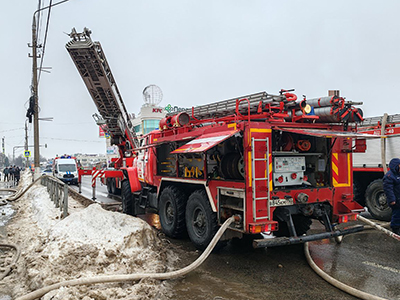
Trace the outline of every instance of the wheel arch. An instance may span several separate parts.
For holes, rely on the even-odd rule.
[[[134,192],[140,191],[142,188],[142,187],[138,178],[138,174],[137,169],[136,167],[129,167],[125,168],[121,168],[122,171],[125,178],[128,179],[129,183],[130,183],[131,191]]]
[[[213,212],[217,212],[216,204],[215,203],[211,192],[205,181],[190,180],[169,178],[162,178],[157,193],[157,200],[159,203],[161,193],[164,188],[171,185],[176,187],[184,191],[188,196],[197,190],[202,189],[205,191]]]

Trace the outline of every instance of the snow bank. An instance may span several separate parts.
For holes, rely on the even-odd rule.
[[[60,219],[61,211],[55,208],[47,193],[46,188],[37,183],[16,204],[18,212],[9,227],[12,241],[22,246],[22,256],[19,262],[17,271],[5,279],[13,288],[13,297],[20,296],[32,290],[64,280],[108,274],[122,274],[144,272],[165,272],[171,269],[171,265],[176,259],[170,251],[166,250],[165,243],[158,238],[157,232],[146,223],[140,219],[123,214],[104,210],[97,203],[85,208],[70,197],[69,201],[70,215],[64,219]],[[167,299],[171,294],[169,283],[148,279],[132,284],[133,282],[64,288],[49,293],[42,299],[82,299],[86,300],[95,299]],[[23,180],[30,178],[22,176]]]

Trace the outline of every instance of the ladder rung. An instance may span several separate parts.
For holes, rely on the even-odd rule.
[[[265,158],[259,158],[257,159],[255,158],[252,160],[257,161],[266,161],[269,159]]]
[[[261,197],[259,198],[255,198],[253,199],[258,201],[259,200],[266,200],[269,198],[267,197]]]
[[[256,217],[255,220],[269,219],[269,217]]]
[[[262,180],[266,180],[269,178],[254,178],[255,181]]]

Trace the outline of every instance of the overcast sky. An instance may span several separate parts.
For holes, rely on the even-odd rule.
[[[47,148],[41,148],[41,154],[48,158],[64,153],[105,153],[105,141],[98,137],[98,130],[91,116],[97,110],[65,47],[72,26],[80,32],[85,26],[92,30],[92,39],[101,42],[128,111],[138,113],[143,102],[142,91],[148,84],[156,84],[162,89],[164,96],[162,107],[169,104],[185,107],[236,97],[261,91],[276,93],[281,89],[295,89],[298,96],[305,95],[309,98],[324,96],[329,89],[338,89],[347,100],[364,101],[362,108],[365,116],[400,113],[400,104],[397,93],[400,80],[400,30],[400,1],[377,1],[355,0],[329,1],[215,0],[135,0],[71,0],[52,9],[43,66],[52,67],[51,74],[42,73],[39,85],[40,117],[54,117],[52,122],[40,121],[40,144],[48,144]],[[14,146],[24,145],[24,123],[32,75],[32,59],[27,57],[31,50],[27,45],[31,40],[32,16],[38,5],[38,0],[20,0],[16,1],[3,1],[0,21],[2,45],[0,49],[1,64],[0,81],[1,90],[0,137],[5,137],[6,154],[12,155]],[[43,43],[47,14],[43,14],[39,40]],[[33,126],[29,123],[30,144],[33,144]],[[21,154],[23,150],[17,149],[15,155]],[[47,6],[50,0],[42,0]]]

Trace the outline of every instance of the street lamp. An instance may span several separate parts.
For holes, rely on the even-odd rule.
[[[14,146],[13,149],[13,164],[15,164],[15,150],[19,148],[24,148],[26,152],[27,151],[29,150],[26,148],[34,147],[34,145],[22,145],[24,146],[20,145],[22,146]],[[47,144],[43,145],[39,145],[39,147],[43,147],[47,148]],[[26,156],[27,159],[30,156]],[[28,165],[25,166],[28,167]]]
[[[40,174],[40,163],[39,156],[40,158],[39,147],[39,114],[38,107],[39,109],[38,100],[38,87],[37,64],[37,47],[38,49],[36,31],[37,31],[36,24],[36,19],[35,15],[39,12],[45,10],[63,3],[70,0],[64,0],[54,4],[50,4],[49,6],[41,8],[35,11],[33,15],[32,28],[32,55],[33,61],[32,70],[33,74],[32,85],[32,95],[34,98],[34,162],[36,175]]]

